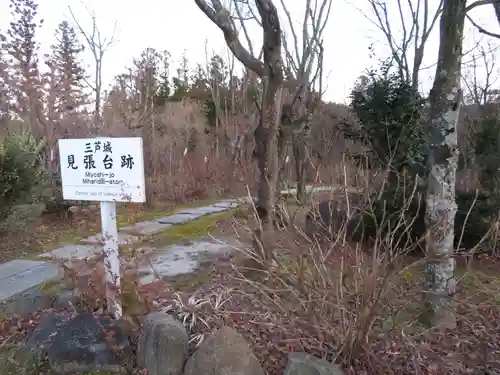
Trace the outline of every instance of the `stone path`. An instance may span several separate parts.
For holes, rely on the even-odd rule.
[[[57,280],[60,276],[57,267],[52,264],[50,260],[84,259],[102,251],[100,234],[83,239],[79,244],[64,245],[50,252],[38,255],[39,260],[18,259],[0,265],[0,303],[11,299],[44,283]],[[148,260],[148,264],[144,264],[139,271],[141,276],[141,283],[146,284],[150,283],[157,277],[173,276],[193,271],[199,263],[200,256],[220,252],[228,249],[229,245],[217,242],[217,240],[202,240],[173,245],[154,249]],[[146,237],[159,233],[174,225],[183,224],[198,219],[203,216],[230,210],[248,201],[248,199],[229,199],[210,205],[199,207],[181,209],[170,215],[156,220],[140,222],[132,226],[124,227],[119,229],[119,243],[122,245],[135,243],[143,241]],[[307,187],[308,192],[318,192],[333,189],[330,187]],[[281,193],[294,193],[294,188]]]
[[[82,239],[80,244],[71,244],[62,246],[50,252],[44,253],[39,255],[40,260],[32,260],[18,259],[0,265],[0,302],[7,300],[41,284],[55,280],[59,277],[57,268],[49,261],[53,259],[63,260],[88,258],[102,250],[101,244],[101,234]],[[200,241],[195,243],[176,245],[158,249],[152,256],[150,262],[140,270],[143,277],[141,281],[145,284],[152,282],[157,275],[168,276],[192,271],[196,266],[196,262],[194,258],[194,253],[213,252],[215,248],[222,248],[222,244],[218,245],[209,241]],[[242,199],[223,200],[223,201],[207,206],[182,209],[170,215],[157,220],[140,222],[132,226],[124,227],[119,229],[119,243],[123,245],[139,242],[152,235],[159,233],[172,226],[189,222],[206,215],[227,211],[237,207],[248,200]]]

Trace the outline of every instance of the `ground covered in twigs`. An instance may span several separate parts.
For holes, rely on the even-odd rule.
[[[500,316],[500,269],[500,257],[491,255],[476,259],[467,271],[462,265],[457,275],[460,291],[454,299],[458,320],[456,330],[429,329],[420,323],[420,295],[418,285],[421,262],[413,258],[402,259],[398,272],[391,271],[387,276],[384,269],[375,269],[373,256],[366,251],[353,246],[331,249],[322,255],[311,256],[311,245],[298,233],[281,232],[276,236],[278,265],[264,272],[245,270],[246,262],[242,254],[236,253],[229,259],[221,259],[212,267],[210,284],[201,289],[187,288],[183,290],[184,311],[192,311],[198,300],[209,298],[226,302],[221,305],[200,310],[200,314],[209,325],[199,323],[194,332],[208,332],[223,324],[234,327],[250,341],[269,374],[282,374],[287,352],[302,350],[343,363],[347,374],[494,374],[500,372],[500,327],[497,323]],[[227,232],[236,230],[236,237],[242,240],[241,249],[249,248],[247,224],[233,221],[220,224]],[[323,265],[306,264],[322,259]],[[319,276],[322,271],[329,272],[329,276]],[[353,343],[353,336],[359,339]]]
[[[160,309],[175,313],[185,321],[191,335],[193,347],[208,333],[223,325],[229,325],[244,335],[269,374],[282,374],[288,352],[305,351],[343,364],[347,374],[359,375],[412,374],[500,374],[500,257],[491,255],[475,260],[467,271],[462,264],[459,274],[459,293],[453,298],[459,321],[455,330],[427,329],[419,320],[421,309],[418,285],[421,262],[412,258],[403,258],[396,269],[388,270],[381,261],[375,262],[372,251],[350,244],[326,247],[308,242],[299,232],[291,230],[276,232],[276,263],[264,270],[250,269],[248,257],[251,246],[251,215],[242,213],[218,222],[217,235],[233,237],[236,244],[234,253],[203,264],[197,272],[138,288],[133,257],[125,259],[123,293],[124,311],[132,323],[139,325],[141,316],[150,311]],[[95,261],[72,266],[81,274],[69,273],[67,278],[84,288],[85,306],[103,307],[102,288],[99,284],[101,271]],[[10,316],[0,324],[0,342],[18,341],[35,325],[39,315],[35,314],[27,320]]]
[[[491,297],[498,294],[500,284],[484,291],[484,285],[491,282],[485,278],[467,286],[469,294],[474,294],[474,303],[457,295],[458,326],[455,331],[428,330],[418,322],[418,298],[414,282],[403,282],[399,289],[383,297],[384,303],[375,314],[372,328],[362,332],[367,333],[366,342],[358,349],[342,348],[351,335],[363,330],[355,325],[362,323],[361,311],[353,310],[361,308],[360,301],[339,301],[333,298],[328,301],[317,301],[322,297],[311,291],[300,298],[294,296],[295,290],[282,291],[283,285],[270,277],[258,281],[247,279],[228,262],[221,262],[218,274],[209,290],[216,294],[229,288],[227,304],[214,314],[217,318],[212,322],[210,329],[224,324],[232,326],[245,335],[253,345],[254,351],[263,362],[269,374],[281,374],[288,352],[303,350],[338,361],[343,361],[349,374],[474,374],[489,367],[500,369],[500,329],[497,323],[500,316],[500,302]],[[331,310],[345,309],[346,318]],[[363,299],[361,295],[350,295],[346,299]]]

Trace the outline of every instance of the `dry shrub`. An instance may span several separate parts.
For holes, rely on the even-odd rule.
[[[239,268],[237,277],[246,283],[244,296],[252,306],[263,305],[258,311],[267,311],[279,321],[273,322],[277,327],[279,322],[293,322],[292,330],[298,328],[298,332],[288,332],[294,336],[304,334],[301,344],[313,353],[349,364],[359,357],[369,342],[383,332],[390,317],[394,317],[402,306],[395,306],[394,301],[398,301],[402,285],[403,275],[414,266],[413,262],[406,264],[398,259],[399,254],[404,253],[404,249],[394,249],[389,246],[395,242],[394,233],[380,234],[370,249],[366,249],[359,244],[353,244],[346,240],[345,229],[344,225],[334,241],[312,241],[304,236],[299,228],[292,228],[286,233],[281,233],[274,261],[271,265],[265,264],[251,248],[240,249],[249,257],[260,262],[262,270],[250,274],[246,268]]]
[[[129,98],[113,95],[108,98],[103,113],[103,127],[100,134],[104,136],[119,137],[142,137],[143,141],[147,193],[149,202],[186,202],[201,198],[209,198],[223,196],[235,196],[245,194],[244,185],[253,186],[255,179],[255,162],[250,159],[252,142],[248,144],[240,157],[234,159],[229,146],[230,130],[225,128],[218,134],[214,134],[213,128],[207,135],[206,130],[210,130],[207,121],[203,103],[195,100],[184,100],[180,102],[168,102],[163,106],[152,111],[137,111],[136,103],[131,103]],[[90,137],[89,119],[82,116],[70,124],[55,124],[51,131],[54,145],[56,139]],[[256,124],[242,122],[237,125],[245,131]],[[55,154],[54,171],[59,171],[58,158]],[[52,147],[57,154],[57,146]]]
[[[240,196],[245,193],[245,187],[249,185],[253,186],[252,180],[253,170],[253,166],[249,166],[235,170],[228,159],[222,156],[217,157],[211,154],[207,156],[195,152],[189,153],[184,157],[181,153],[178,157],[179,163],[178,167],[164,173],[157,173],[149,179],[148,187],[150,195],[156,199],[162,201],[172,201],[177,202],[211,198],[226,196]]]
[[[107,291],[116,291],[116,285],[106,283],[105,259],[103,253],[86,259],[66,261],[56,261],[62,273],[64,286],[75,291],[78,297],[78,301],[74,307],[78,309],[107,312]],[[139,249],[134,255],[121,258],[121,286],[118,295],[121,300],[123,311],[123,317],[128,321],[139,327],[143,316],[156,309],[155,301],[171,297],[170,289],[160,281],[142,287],[139,282],[140,276],[138,270],[139,263],[144,261],[146,250]]]
[[[251,246],[241,244],[238,248],[243,256],[236,256],[233,262],[233,273],[222,276],[219,284],[232,288],[232,299],[226,306],[225,324],[233,325],[248,338],[270,374],[281,373],[288,352],[300,350],[343,363],[349,374],[464,374],[471,369],[500,368],[500,345],[492,338],[499,334],[499,326],[493,323],[500,314],[497,294],[500,286],[497,277],[479,277],[471,267],[460,279],[462,293],[452,298],[458,317],[458,330],[449,331],[436,327],[429,329],[420,323],[422,312],[420,274],[424,260],[407,254],[414,250],[404,235],[410,222],[402,206],[399,221],[392,217],[391,231],[384,222],[378,222],[379,229],[370,244],[355,243],[348,238],[347,224],[335,234],[334,239],[322,238],[310,239],[304,236],[299,226],[276,233],[275,259],[270,264],[263,261]],[[239,220],[233,224],[238,238],[245,239],[257,224]],[[331,199],[341,199],[346,195],[341,191],[331,195]],[[375,209],[369,205],[364,210]],[[253,266],[257,260],[259,267]]]

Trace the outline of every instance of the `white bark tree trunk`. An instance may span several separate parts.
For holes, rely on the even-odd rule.
[[[430,143],[429,165],[430,169],[427,183],[426,222],[428,231],[426,241],[426,263],[422,276],[427,323],[433,326],[455,327],[456,321],[451,302],[451,297],[455,292],[455,260],[453,255],[454,237],[454,224],[457,207],[455,197],[456,172],[459,154],[457,135],[457,126],[461,101],[461,68],[462,46],[466,0],[445,0],[440,23],[440,47],[436,74],[430,97],[431,108],[429,121]]]

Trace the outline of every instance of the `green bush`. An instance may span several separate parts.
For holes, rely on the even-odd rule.
[[[424,236],[426,232],[425,217],[426,202],[424,194],[416,194],[411,197],[409,191],[393,190],[391,198],[386,200],[387,194],[383,194],[382,199],[374,200],[368,209],[360,213],[353,223],[352,235],[355,239],[367,241],[381,234],[395,234],[392,238],[392,246],[413,253],[422,253],[425,247]],[[486,252],[495,249],[496,244],[491,242],[495,236],[491,231],[497,221],[500,210],[500,196],[491,194],[478,194],[466,192],[457,192],[456,200],[457,206],[457,211],[455,219],[455,232],[454,245],[456,250],[460,251],[469,250],[478,245],[488,244],[480,247]]]
[[[6,217],[9,213],[14,205],[24,201],[31,196],[36,188],[44,185],[47,174],[43,164],[42,153],[45,144],[28,133],[21,133],[6,136],[0,139],[0,188],[1,192],[0,213],[0,218]]]
[[[474,121],[472,125],[472,142],[474,146],[474,154],[476,159],[476,163],[480,170],[480,182],[483,189],[489,192],[499,192],[500,184],[500,122],[495,116]]]
[[[426,161],[427,141],[422,120],[425,100],[412,87],[410,83],[404,80],[397,74],[390,74],[388,70],[389,66],[383,66],[379,72],[369,72],[361,84],[351,92],[351,107],[359,120],[359,125],[345,123],[342,129],[345,137],[362,145],[375,168],[385,168],[390,166],[393,171],[400,171],[405,167],[413,173],[423,175]]]
[[[398,249],[409,253],[420,252],[423,248],[424,243],[421,241],[425,232],[425,201],[422,194],[409,182],[413,179],[404,180],[401,178],[386,186],[382,194],[374,193],[366,207],[354,218],[353,232],[352,236],[357,240],[366,241],[370,241],[380,236],[391,243],[384,244],[393,249]]]

